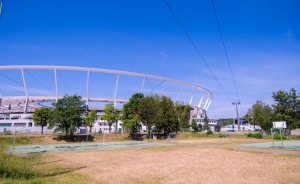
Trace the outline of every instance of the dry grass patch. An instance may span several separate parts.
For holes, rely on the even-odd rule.
[[[60,163],[75,167],[88,166],[73,172],[86,176],[95,183],[300,183],[300,165],[299,167],[300,156],[277,155],[266,153],[258,153],[244,152],[228,150],[230,143],[225,141],[220,144],[220,139],[214,141],[212,140],[180,141],[176,146],[155,148],[133,149],[119,150],[74,152],[56,153],[47,154],[47,158],[55,158],[64,161]],[[222,144],[227,144],[227,147],[215,146]],[[240,143],[244,141],[235,140]]]

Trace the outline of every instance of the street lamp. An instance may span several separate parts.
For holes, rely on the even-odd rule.
[[[240,101],[238,100],[239,101],[234,101],[232,104],[236,106],[236,108],[237,119],[238,127],[238,131],[240,131],[240,123],[239,118],[238,107],[237,106],[240,105]]]

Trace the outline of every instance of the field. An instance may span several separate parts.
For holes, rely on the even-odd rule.
[[[177,141],[172,141],[172,146],[164,147],[127,149],[117,150],[106,150],[65,152],[53,153],[25,156],[18,156],[8,155],[6,159],[18,160],[33,173],[20,173],[20,176],[16,176],[1,178],[0,183],[300,183],[300,151],[293,151],[277,149],[242,148],[235,145],[239,144],[271,141],[264,139],[260,140],[256,139],[243,137],[242,135],[223,138],[199,136],[198,137],[192,134],[186,134]],[[51,138],[46,136],[38,136],[29,138],[20,138],[18,144],[25,144],[29,145],[33,143],[53,143]],[[5,141],[8,138],[1,138],[0,144],[7,145]],[[162,139],[157,142],[167,142]],[[116,138],[121,142],[122,138]],[[3,149],[7,149],[6,145]]]

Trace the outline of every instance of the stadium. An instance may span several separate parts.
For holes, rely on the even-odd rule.
[[[146,96],[152,94],[164,95],[170,97],[173,101],[177,101],[185,104],[189,104],[193,109],[191,112],[191,118],[197,119],[197,123],[203,122],[203,113],[207,111],[213,98],[213,94],[207,89],[199,85],[193,84],[183,81],[164,77],[132,72],[94,68],[90,68],[66,66],[0,66],[0,128],[1,132],[9,130],[11,131],[20,130],[28,132],[39,132],[41,128],[32,121],[32,115],[35,109],[44,106],[49,106],[58,99],[63,97],[66,94],[71,95],[75,94],[80,95],[89,107],[89,109],[96,109],[97,113],[97,121],[94,125],[92,132],[103,131],[108,133],[108,123],[101,120],[101,115],[105,104],[109,103],[113,103],[116,108],[121,109],[123,104],[127,103],[132,94],[137,93],[142,93]],[[210,124],[212,127],[217,124],[217,120],[211,119]],[[122,122],[118,121],[117,127],[121,127]]]

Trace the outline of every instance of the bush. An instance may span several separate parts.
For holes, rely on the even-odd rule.
[[[217,124],[215,127],[215,132],[220,132],[221,128],[221,126]]]
[[[276,140],[281,140],[281,134],[276,134],[273,138]],[[282,140],[286,140],[287,139],[283,134],[282,136]]]
[[[100,134],[101,136],[102,132],[100,129],[97,134]]]
[[[224,134],[219,133],[218,137],[220,138],[224,138],[222,137],[226,138],[227,136],[228,135]]]
[[[252,133],[248,133],[247,137],[251,137],[259,139],[262,139],[263,137],[261,133],[258,132],[253,134]]]
[[[4,135],[12,135],[12,132],[9,130],[8,130],[4,132]]]
[[[213,132],[211,130],[207,130],[206,135],[213,135]]]

